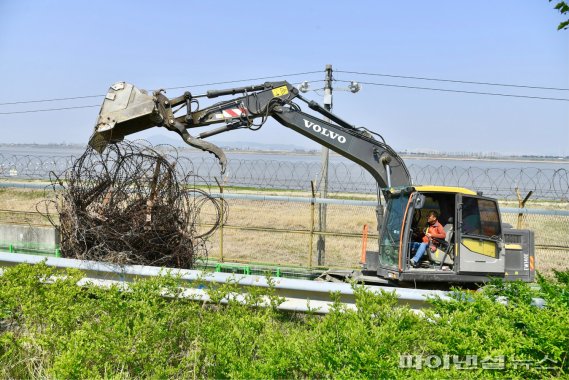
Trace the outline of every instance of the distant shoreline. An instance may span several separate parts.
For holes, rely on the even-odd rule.
[[[492,158],[463,157],[455,156],[423,156],[407,155],[401,154],[400,156],[405,160],[422,160],[426,159],[437,160],[448,160],[481,161],[504,162],[518,162],[525,163],[523,162],[531,163],[540,162],[545,163],[558,164],[562,164],[564,163],[569,164],[569,159],[538,158],[514,157]]]
[[[481,161],[504,162],[525,162],[529,163],[534,162],[539,162],[556,164],[569,163],[569,158],[563,158],[559,159],[551,158],[544,158],[514,157],[474,157],[454,156],[430,155],[426,154],[424,155],[399,153],[400,157],[405,160],[423,160],[427,159],[432,160],[448,160]],[[320,156],[321,152],[305,152],[283,151],[266,151],[244,150],[225,150],[226,154],[232,154],[230,153],[241,154],[272,155],[308,156]],[[339,154],[331,151],[331,155],[338,156],[342,156]]]
[[[504,162],[534,163],[537,162],[553,164],[569,164],[569,157],[562,157],[558,158],[552,157],[529,157],[515,156],[493,157],[476,157],[476,153],[471,156],[456,156],[440,154],[410,153],[398,153],[405,160],[449,160]],[[222,148],[226,154],[261,155],[304,156],[321,156],[321,151],[310,151],[270,150],[250,150],[226,148]],[[75,144],[0,144],[0,154],[3,147],[16,148],[39,149],[59,149],[63,150],[68,149],[85,149],[85,145]],[[181,146],[171,146],[174,148],[183,151],[200,151],[191,147]],[[334,152],[330,153],[334,156],[342,156]]]

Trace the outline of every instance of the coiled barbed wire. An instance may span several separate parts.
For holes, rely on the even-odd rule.
[[[152,265],[182,268],[194,268],[197,259],[207,259],[207,239],[218,227],[222,221],[220,199],[211,198],[208,190],[195,186],[206,181],[193,173],[193,164],[189,159],[178,157],[175,150],[129,142],[110,144],[102,155],[89,148],[61,174],[57,176],[52,170],[50,178],[53,197],[44,204],[45,210],[54,207],[59,215],[57,220],[47,212],[45,214],[53,225],[60,229],[62,256],[122,264]],[[209,227],[203,230],[199,222],[204,220]]]
[[[518,168],[509,167],[511,163],[502,168],[500,162],[491,163],[491,168],[478,167],[473,160],[471,166],[464,165],[458,166],[422,164],[409,161],[408,168],[415,184],[426,184],[448,186],[459,186],[482,192],[486,195],[502,199],[516,199],[516,188],[523,193],[533,192],[532,199],[540,199],[562,201],[569,201],[569,168],[553,164],[551,168],[532,167],[530,163],[520,163]],[[226,186],[240,186],[292,190],[310,190],[310,181],[315,180],[317,184],[321,176],[321,163],[311,158],[296,157],[277,160],[266,154],[262,159],[238,159],[229,157],[225,182]],[[20,155],[0,153],[0,178],[9,179],[46,179],[50,171],[61,171],[68,167],[75,159],[69,155],[50,156]],[[362,168],[352,162],[337,162],[331,161],[329,167],[329,192],[375,193],[375,183],[372,177]],[[214,183],[214,178],[219,175],[219,166],[216,160],[206,155],[202,157],[192,155],[193,171],[206,183]],[[180,157],[186,157],[184,151],[180,149]]]

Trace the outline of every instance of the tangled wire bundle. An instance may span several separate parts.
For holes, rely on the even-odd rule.
[[[175,150],[170,149],[168,153],[161,153],[147,145],[125,142],[110,145],[102,155],[89,148],[60,176],[51,173],[51,183],[55,196],[52,201],[59,217],[59,222],[50,218],[51,223],[61,230],[61,253],[65,257],[125,264],[156,265],[181,268],[193,268],[197,258],[207,258],[206,240],[217,228],[221,222],[221,200],[212,198],[208,192],[196,188],[195,183],[204,181],[191,173],[191,160],[178,158]],[[214,226],[204,231],[200,231],[199,220]]]

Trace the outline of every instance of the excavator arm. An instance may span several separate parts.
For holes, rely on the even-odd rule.
[[[88,144],[99,152],[103,151],[108,143],[121,140],[127,135],[157,126],[164,127],[179,134],[187,144],[214,154],[219,159],[223,172],[226,165],[226,159],[222,149],[203,139],[217,134],[241,128],[258,129],[270,117],[287,127],[330,149],[362,166],[374,177],[380,188],[411,185],[410,175],[404,163],[394,150],[384,143],[377,140],[366,130],[356,128],[317,104],[302,97],[296,88],[287,82],[268,82],[260,85],[213,91],[200,95],[193,95],[189,92],[172,99],[166,97],[163,90],[156,91],[151,94],[125,82],[115,83],[109,90],[102,105],[94,132]],[[199,99],[234,95],[243,94],[237,98],[217,103],[199,110]],[[310,108],[331,120],[331,123],[303,112],[294,99],[302,100]],[[192,129],[220,123],[225,124],[215,129],[205,131],[194,137],[188,131]]]

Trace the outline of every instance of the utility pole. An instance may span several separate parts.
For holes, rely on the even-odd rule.
[[[329,160],[329,148],[325,147],[322,147],[321,158],[321,169],[322,175],[321,179],[320,196],[322,198],[327,198],[328,194],[328,182]],[[324,91],[324,107],[330,112],[332,108],[332,65],[327,63],[325,72]],[[325,261],[325,236],[320,234],[317,243],[317,258],[319,266],[324,265]],[[319,206],[319,230],[322,232],[326,230],[326,221],[327,205],[322,202]],[[327,117],[325,121],[330,121]]]
[[[320,198],[328,198],[329,158],[329,149],[326,147],[322,147],[321,158],[321,180],[319,186],[320,193],[319,194]],[[324,100],[324,108],[330,112],[332,109],[332,93],[333,89],[332,84],[332,65],[327,63],[325,71]],[[317,262],[320,267],[325,264],[325,235],[320,233],[317,242]],[[327,204],[319,204],[318,211],[318,223],[320,232],[326,232],[326,220]],[[337,88],[337,90],[345,91],[349,91],[356,94],[361,89],[361,85],[355,81],[351,81],[347,88]],[[309,91],[310,85],[308,81],[303,81],[299,87],[299,91],[304,93]],[[331,122],[329,118],[325,118],[326,121]]]

